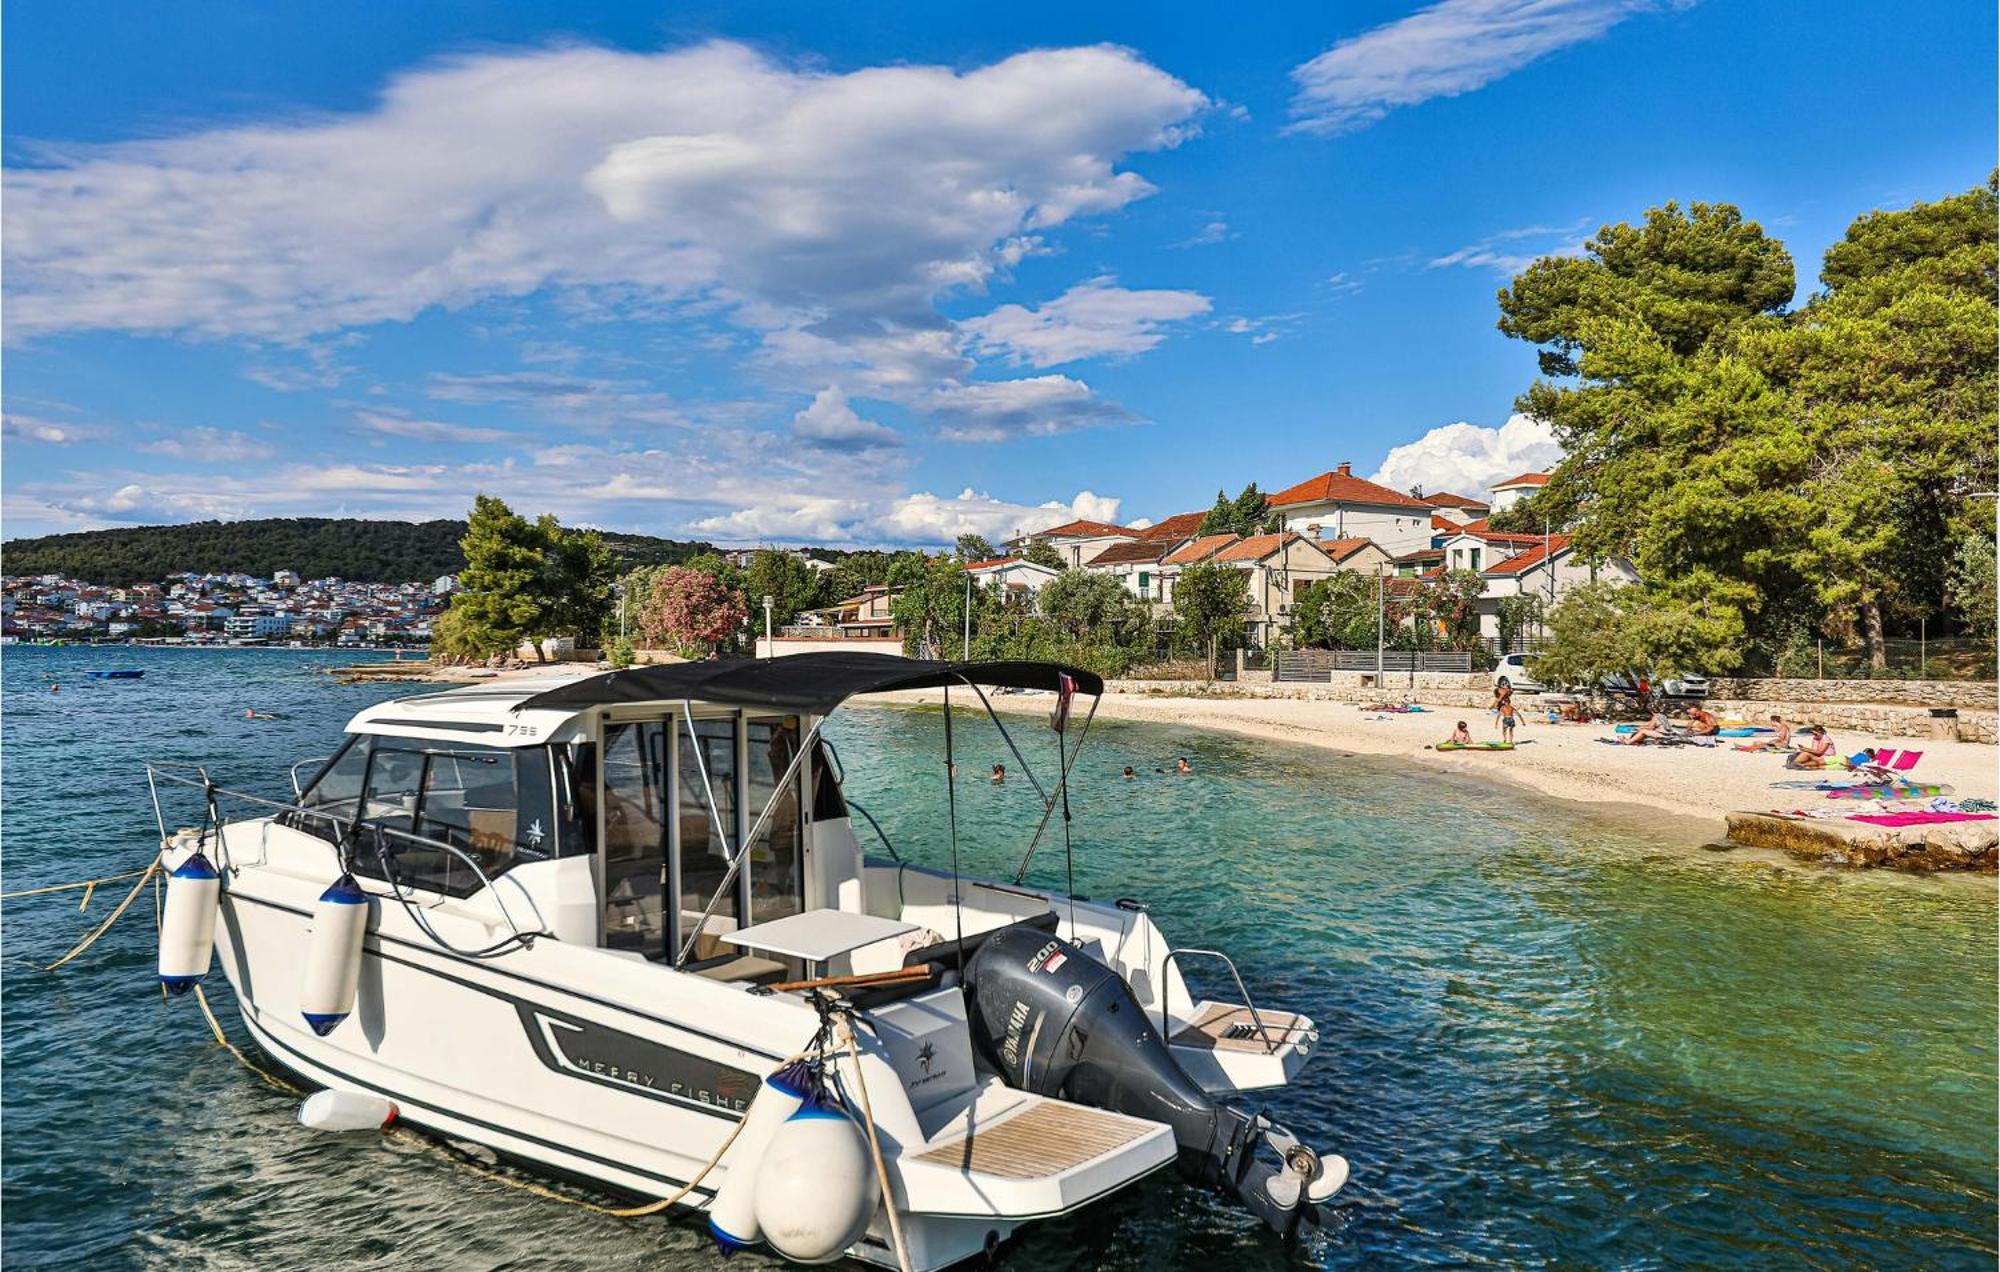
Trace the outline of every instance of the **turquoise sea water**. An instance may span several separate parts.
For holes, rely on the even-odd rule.
[[[1195,730],[1098,723],[1075,776],[1074,872],[1079,893],[1145,898],[1171,937],[1231,952],[1259,1001],[1305,1010],[1321,1024],[1323,1047],[1299,1083],[1269,1099],[1280,1118],[1355,1165],[1318,1246],[1287,1255],[1231,1204],[1160,1178],[1073,1218],[1029,1229],[1000,1259],[1017,1269],[1460,1266],[1578,1268],[1965,1268],[1994,1266],[1996,1091],[1994,881],[1833,874],[1754,854],[1705,852],[1685,825],[1628,823],[1465,780]],[[0,1029],[6,1267],[706,1268],[719,1266],[692,1224],[604,1219],[487,1182],[406,1141],[319,1135],[296,1126],[294,1100],[267,1089],[215,1047],[192,1002],[163,1003],[152,983],[152,913],[145,902],[79,961],[51,975],[31,968],[60,954],[123,893],[113,884],[79,916],[75,893],[6,902]],[[139,762],[148,757],[204,761],[225,784],[279,794],[291,761],[327,752],[351,712],[407,686],[339,686],[307,669],[337,656],[307,652],[9,649],[4,657],[4,881],[8,890],[140,866],[155,838]],[[850,789],[909,858],[947,863],[939,712],[857,710],[836,721]],[[960,716],[960,861],[967,872],[1010,873],[1034,821],[1034,796],[988,725]],[[1039,772],[1054,764],[1049,732],[1025,716],[1012,726]],[[1060,834],[1040,851],[1033,878],[1062,881]],[[86,667],[144,667],[140,682],[87,682]],[[1154,773],[1185,753],[1194,778]],[[983,776],[996,759],[1014,774],[996,789]]]

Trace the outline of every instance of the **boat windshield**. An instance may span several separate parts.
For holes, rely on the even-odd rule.
[[[355,873],[454,896],[467,896],[481,887],[478,873],[454,853],[395,835],[372,834],[378,828],[450,844],[475,860],[490,879],[520,863],[591,851],[587,837],[575,831],[568,782],[557,782],[556,758],[547,747],[500,748],[477,744],[365,735],[353,738],[318,773],[298,801],[304,813],[287,814],[282,821],[336,844],[353,830],[351,866]]]

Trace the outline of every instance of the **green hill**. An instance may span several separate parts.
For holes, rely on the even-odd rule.
[[[157,580],[175,572],[239,572],[268,578],[280,569],[292,569],[305,578],[333,577],[366,582],[425,581],[460,570],[465,562],[457,544],[467,530],[464,520],[413,522],[319,518],[271,519],[136,527],[69,533],[8,541],[0,546],[0,569],[13,576],[54,573],[93,582],[118,585]],[[628,566],[679,562],[712,547],[706,542],[684,542],[641,535],[605,532],[604,538]]]

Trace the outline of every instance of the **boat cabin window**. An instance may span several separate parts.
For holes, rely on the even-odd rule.
[[[798,771],[780,785],[803,740],[800,717],[736,714],[695,718],[662,714],[660,718],[610,721],[604,727],[600,789],[603,806],[604,938],[606,945],[671,962],[699,926],[688,962],[736,958],[737,951],[719,939],[750,921],[760,922],[801,911],[804,899],[804,776]],[[770,810],[730,888],[723,891],[731,866],[768,803]]]
[[[501,748],[475,744],[377,736],[352,739],[318,774],[298,801],[306,813],[285,815],[286,823],[337,844],[353,830],[350,864],[356,873],[447,895],[466,896],[480,889],[479,875],[460,854],[471,858],[490,879],[521,862],[591,850],[590,837],[558,828],[577,824],[568,794],[574,788],[556,780],[554,757],[547,747]],[[459,851],[412,841],[406,835],[449,845]],[[403,833],[370,835],[373,828]]]

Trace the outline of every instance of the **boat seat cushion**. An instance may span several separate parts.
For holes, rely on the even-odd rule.
[[[1003,927],[972,934],[960,939],[949,939],[910,951],[904,958],[903,967],[913,967],[928,963],[957,965],[961,959],[969,960],[974,952],[997,931],[1007,930]],[[1053,934],[1059,926],[1059,916],[1053,911],[1046,911],[1006,926],[1025,926]]]
[[[709,979],[730,983],[768,983],[782,978],[787,972],[786,963],[752,954],[724,955],[687,966],[683,968]]]

